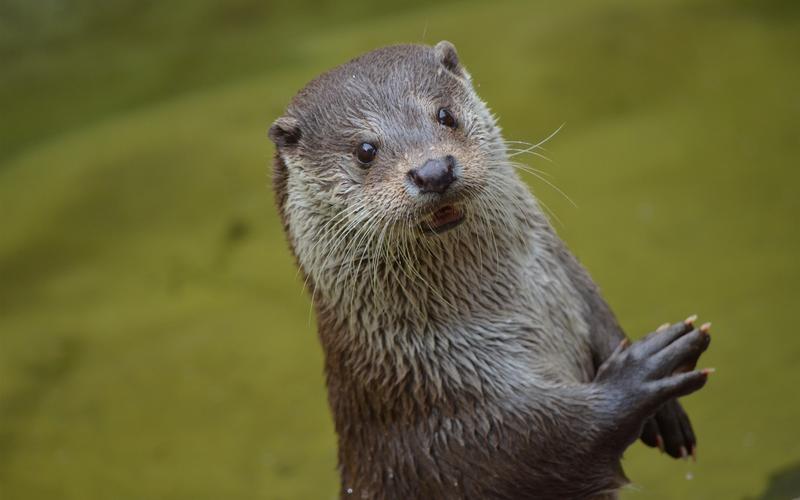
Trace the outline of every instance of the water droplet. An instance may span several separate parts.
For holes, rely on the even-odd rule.
[[[347,488],[345,491],[345,493],[349,495],[353,493],[353,489],[351,488]]]

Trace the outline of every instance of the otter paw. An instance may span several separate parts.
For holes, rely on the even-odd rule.
[[[695,366],[699,357],[710,345],[709,324],[705,324],[699,328],[694,327],[695,317],[691,317],[685,321],[662,328],[631,345],[626,339],[600,367],[595,378],[595,382],[605,385],[618,394],[618,398],[626,407],[622,409],[632,415],[651,415],[668,400],[695,392],[704,386],[712,370],[683,371]],[[677,452],[681,453],[679,444]]]
[[[696,457],[696,451],[697,441],[689,418],[677,399],[671,399],[658,409],[654,415],[646,420],[640,437],[645,444],[651,447],[656,447],[674,458],[688,458],[688,456]]]

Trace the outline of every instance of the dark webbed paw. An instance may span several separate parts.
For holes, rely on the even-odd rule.
[[[694,451],[695,438],[687,417],[678,403],[674,399],[691,393],[703,387],[711,370],[694,370],[698,358],[707,348],[710,342],[709,323],[695,329],[692,317],[683,322],[662,328],[631,345],[624,340],[598,371],[594,382],[607,386],[617,403],[622,425],[620,432],[634,434],[625,436],[625,440],[629,443],[639,436],[649,444],[657,446],[661,444],[670,455],[678,457],[685,456]]]
[[[646,420],[641,436],[642,442],[651,447],[656,447],[674,458],[686,458],[690,455],[695,459],[697,442],[691,423],[688,416],[676,398],[668,401],[657,410],[656,414]],[[692,364],[679,367],[677,371],[683,372],[692,370],[696,367]],[[672,325],[665,323],[658,328],[657,332],[663,331]],[[696,316],[692,316],[683,323],[687,324],[695,323]],[[703,325],[704,329],[708,330],[708,325]]]
[[[668,401],[657,410],[656,414],[646,420],[641,436],[642,441],[649,446],[658,448],[662,451],[675,458],[686,458],[690,455],[696,456],[697,441],[689,418],[676,398]]]

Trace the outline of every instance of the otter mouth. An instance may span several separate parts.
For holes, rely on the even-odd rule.
[[[424,219],[421,225],[424,232],[436,234],[440,234],[454,228],[463,222],[464,218],[464,214],[462,210],[452,205],[446,205],[436,210],[430,215]]]

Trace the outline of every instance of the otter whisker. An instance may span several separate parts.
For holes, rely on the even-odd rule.
[[[449,260],[452,260],[452,247],[445,245],[441,238],[421,238],[427,251],[428,263],[435,262],[435,258],[437,253],[444,253],[448,254]],[[440,280],[448,278],[434,269],[428,269],[432,280],[436,280],[438,286],[429,285],[434,297],[438,298],[442,304],[454,312],[457,307],[441,293],[441,290],[446,290],[450,289]]]
[[[545,202],[541,200],[537,200],[538,203],[541,204],[547,213],[547,215],[549,215],[558,223],[561,228],[565,227],[564,223],[563,222],[551,207],[548,206]]]
[[[345,226],[339,230],[339,233],[335,235],[333,239],[329,245],[330,249],[326,252],[321,253],[326,259],[329,254],[337,255],[341,245],[345,245],[349,244],[349,240],[353,232],[358,230],[360,226],[362,211],[360,210],[350,215]],[[335,260],[334,262],[338,264]]]
[[[567,123],[563,123],[559,126],[550,134],[544,139],[535,144],[526,149],[532,151],[535,149],[540,148],[558,134]]]
[[[404,289],[404,285],[397,275],[398,269],[400,269],[401,263],[401,258],[399,257],[397,244],[400,236],[395,234],[398,227],[398,223],[391,223],[389,226],[389,234],[387,238],[386,253],[386,259],[384,271],[384,277],[387,281],[393,279],[397,284],[405,293],[408,292]]]
[[[346,255],[350,257],[350,260],[339,260],[331,269],[336,272],[332,280],[328,285],[330,289],[336,292],[335,296],[340,297],[345,291],[341,285],[346,279],[352,267],[352,260],[354,257],[350,248],[353,240],[357,237],[359,228],[358,221],[353,221],[348,226],[341,234],[331,252],[332,255]],[[344,250],[340,254],[340,249]]]
[[[362,268],[365,262],[370,266],[371,251],[374,244],[375,230],[380,221],[380,217],[375,217],[370,220],[360,228],[360,235],[354,239],[355,248],[350,251],[358,252],[359,258],[355,259],[354,264],[354,268],[350,274],[348,280],[348,289],[353,290],[358,286]],[[351,293],[351,310],[353,310],[353,303],[359,294]],[[361,282],[360,287],[365,287],[365,282],[369,284],[369,279]]]
[[[502,160],[509,159],[522,154],[531,154],[551,163],[555,163],[552,159],[542,153],[537,152],[537,150],[548,152],[547,150],[540,146],[534,145],[524,148],[520,148],[508,144],[504,145],[498,145],[490,146],[489,148],[492,152],[500,154]]]
[[[332,287],[338,287],[337,297],[341,298],[342,294],[347,292],[346,287],[342,289],[341,284],[346,283],[354,265],[354,261],[358,258],[360,254],[356,253],[357,248],[350,248],[355,246],[366,226],[363,222],[367,217],[366,210],[362,210],[355,214],[359,217],[354,217],[342,233],[335,247],[332,251],[334,255],[344,255],[349,256],[349,260],[345,260],[341,261],[334,280],[331,284]]]
[[[550,207],[542,200],[537,198],[534,202],[539,203],[552,218],[562,227],[565,227],[562,221],[551,207]],[[534,169],[528,169],[525,165],[512,162],[510,164],[521,170],[531,173],[530,170],[534,170],[536,172],[541,172]],[[522,207],[517,206],[521,209]]]
[[[482,192],[485,193],[485,197],[481,197],[487,202],[487,205],[492,211],[497,213],[496,219],[503,222],[504,226],[511,230],[511,234],[516,237],[519,241],[524,243],[525,239],[524,227],[523,224],[516,224],[511,222],[516,218],[515,213],[526,213],[519,210],[525,209],[513,195],[500,200],[494,191],[490,192],[486,188],[482,188]],[[502,176],[493,181],[500,187],[499,192],[510,192],[514,189],[509,178]],[[514,214],[507,205],[507,202],[511,204],[515,210]]]
[[[521,153],[528,153],[530,149],[541,151],[543,157],[549,160],[544,154],[550,152],[547,148],[530,143],[522,141],[516,141],[521,143],[522,147],[514,144],[505,143],[504,146],[506,151],[516,152]]]
[[[434,286],[426,279],[422,275],[413,263],[421,264],[422,260],[419,255],[406,245],[409,257],[410,271],[425,285],[425,289],[429,291],[444,304],[450,306],[450,302],[441,294],[438,288]],[[430,257],[435,257],[435,253],[431,245],[436,244],[435,238],[424,237],[420,238],[415,230],[412,234],[415,234],[415,241],[421,244],[421,249]],[[437,276],[435,272],[431,274],[431,280]],[[428,261],[432,260],[429,258]]]
[[[352,206],[341,210],[318,229],[310,236],[313,242],[307,253],[313,258],[319,254],[323,259],[327,258],[327,253],[324,246],[330,242],[328,235],[340,224],[348,222],[348,217],[360,210],[367,204],[364,202],[360,202]],[[297,270],[299,275],[300,269]],[[320,250],[320,252],[315,251]]]
[[[509,165],[518,170],[521,170],[526,172],[537,173],[545,176],[551,179],[555,179],[554,175],[541,169],[537,169],[525,164],[517,162],[508,162]]]
[[[403,219],[401,222],[403,229],[397,240],[398,261],[398,265],[400,273],[397,278],[400,283],[403,283],[403,278],[411,281],[412,278],[407,269],[410,259],[407,252],[406,246],[407,234],[409,229],[407,220]],[[406,294],[407,292],[404,285],[403,290]],[[407,294],[410,299],[411,295]]]
[[[389,217],[384,216],[383,219],[382,229],[380,231],[376,245],[375,251],[378,255],[373,258],[373,270],[372,274],[373,286],[374,290],[382,289],[378,285],[379,278],[378,273],[380,264],[384,262],[384,267],[388,261],[389,255],[386,243],[384,238],[387,230],[391,224]]]
[[[532,175],[546,184],[557,192],[562,196],[572,205],[576,208],[578,208],[578,205],[561,189],[552,182],[542,175],[535,169],[533,169],[522,164],[509,162],[505,163],[513,167],[528,173]]]
[[[335,279],[337,283],[348,282],[357,265],[365,259],[364,253],[366,248],[360,243],[368,236],[368,232],[367,228],[372,225],[373,221],[372,220],[364,222],[360,221],[353,221],[352,235],[348,233],[343,243],[344,245],[342,252],[348,257],[340,270],[341,275]]]
[[[483,198],[486,193],[484,186],[474,186],[467,190],[475,204],[476,210],[475,216],[479,219],[475,225],[476,229],[481,229],[488,235],[489,245],[487,249],[487,253],[492,256],[491,262],[493,262],[492,269],[496,269],[500,258],[494,225],[502,222],[492,218],[490,209],[487,201]],[[490,251],[494,248],[494,252]]]
[[[318,241],[311,247],[310,251],[312,259],[317,260],[314,256],[318,255],[314,251],[318,249],[318,244],[322,242],[323,246],[319,250],[323,260],[328,257],[325,251],[325,247],[328,243],[327,237],[334,227],[339,224],[338,222],[328,229],[328,224],[324,225],[322,229],[318,233]],[[319,284],[318,280],[314,280],[314,286],[311,295],[312,300],[309,309],[308,319],[310,323],[311,315],[311,306],[314,302]],[[332,219],[337,219],[340,215],[350,213],[360,209],[359,204],[357,204],[350,210],[342,210],[340,214],[338,214]],[[303,283],[303,289],[307,289],[308,281],[312,274],[308,272]]]
[[[515,150],[511,149],[512,152],[508,155],[509,159],[522,154],[530,154],[553,164],[553,160],[546,156],[540,153],[534,151],[524,150]]]
[[[406,218],[401,221],[403,229],[399,238],[397,247],[399,260],[398,272],[393,272],[398,283],[410,304],[419,309],[419,300],[424,300],[424,297],[418,297],[406,287],[405,280],[409,281],[413,281],[413,277],[409,273],[408,268],[412,263],[407,251],[407,241],[409,232],[410,224]]]
[[[320,259],[324,262],[328,257],[327,249],[333,240],[329,238],[336,226],[347,221],[347,217],[362,210],[366,203],[358,203],[347,209],[342,210],[333,217],[317,231],[315,231],[316,242],[311,247],[309,251],[312,259],[316,260]],[[317,290],[319,286],[319,280],[314,280],[314,285],[311,294],[311,302],[309,306],[308,320],[310,324],[312,308],[316,298]],[[308,272],[303,284],[303,289],[307,288],[308,282],[312,274]]]
[[[496,261],[497,247],[492,228],[491,227],[491,222],[486,211],[485,204],[480,198],[478,188],[469,187],[465,190],[471,198],[475,209],[473,215],[477,220],[472,226],[477,229],[485,229],[490,241],[494,246],[496,252],[494,258]],[[484,273],[483,256],[482,245],[476,245],[481,259],[480,266],[480,272],[482,276]]]
[[[490,236],[491,242],[494,249],[494,269],[499,265],[500,253],[498,249],[497,240],[495,235],[495,231],[493,227],[493,222],[494,222],[490,216],[490,210],[488,206],[488,202],[483,198],[486,193],[485,187],[480,186],[473,190],[475,194],[475,199],[479,207],[480,212],[482,213],[483,225],[487,230],[487,232]]]

